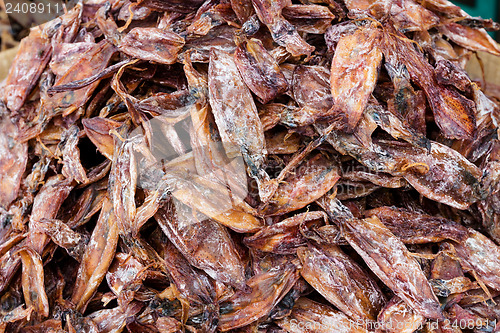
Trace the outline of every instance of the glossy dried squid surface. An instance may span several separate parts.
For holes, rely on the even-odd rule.
[[[472,17],[447,0],[140,0],[83,0],[56,19],[32,29],[23,41],[0,91],[0,332],[172,332],[351,332],[497,332],[500,328],[500,130],[500,97],[495,86],[471,80],[463,67],[477,50],[500,56],[500,48],[485,31],[500,28],[493,21]]]

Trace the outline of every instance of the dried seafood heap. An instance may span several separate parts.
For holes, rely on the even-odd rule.
[[[30,30],[0,91],[0,216],[0,332],[369,332],[498,332],[500,328],[500,183],[499,98],[468,77],[463,66],[478,50],[500,55],[500,49],[484,29],[498,29],[494,22],[471,17],[446,0],[299,0],[204,0],[111,0],[90,0],[80,3],[60,17]]]

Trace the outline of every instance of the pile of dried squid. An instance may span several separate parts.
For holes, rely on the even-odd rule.
[[[500,194],[499,88],[471,80],[463,68],[478,51],[500,55],[500,49],[485,30],[498,30],[498,23],[470,16],[447,0],[138,0],[85,0],[56,19],[34,28],[24,40],[0,91],[0,332],[415,332],[500,332]]]

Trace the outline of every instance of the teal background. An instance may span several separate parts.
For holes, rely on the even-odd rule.
[[[495,20],[496,19],[498,20],[497,16],[498,10],[498,0],[476,0],[476,5],[473,7],[465,5],[459,1],[451,1],[454,3],[462,7],[466,12],[472,16],[479,16],[485,19],[491,18]]]
[[[466,11],[470,15],[474,17],[481,17],[485,19],[489,19],[490,18],[497,22],[500,22],[500,15],[499,0],[475,0],[475,6],[469,6],[464,4],[460,1],[451,1],[455,4],[458,5]],[[492,37],[496,37],[496,41],[500,41],[500,32],[488,32]]]

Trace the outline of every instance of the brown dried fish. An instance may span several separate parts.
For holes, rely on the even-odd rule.
[[[116,146],[108,184],[108,193],[113,206],[114,214],[117,218],[120,234],[126,235],[130,233],[137,234],[138,230],[134,224],[136,212],[135,196],[138,176],[138,165],[136,153],[140,148],[138,146],[142,144],[144,139],[142,136],[133,136]]]
[[[376,320],[377,315],[386,301],[385,297],[375,281],[353,260],[342,251],[338,246],[325,244],[310,244],[306,247],[302,247],[297,250],[297,254],[302,263],[303,267],[301,273],[305,280],[310,284],[323,296],[330,302],[355,321],[358,320],[365,321]]]
[[[280,121],[287,126],[292,127],[304,126],[309,125],[319,120],[328,120],[336,116],[332,109],[333,103],[333,98],[331,94],[330,83],[330,73],[325,67],[319,66],[309,66],[299,65],[294,68],[292,82],[292,95],[299,108],[297,109],[284,109],[280,117]]]
[[[390,300],[378,315],[378,321],[385,332],[392,333],[392,332],[405,333],[411,333],[420,328],[421,328],[425,321],[425,318],[421,315],[417,313],[402,300],[396,296]]]
[[[29,220],[29,224],[30,232],[26,240],[29,247],[37,252],[41,255],[43,252],[49,240],[47,235],[43,232],[43,228],[39,228],[39,222],[43,219],[54,219],[57,215],[58,211],[70,192],[73,188],[72,182],[65,179],[61,174],[48,179],[42,187],[34,199],[32,209],[32,213]]]
[[[227,189],[228,185],[233,185],[229,182],[224,186],[220,184],[198,176],[192,176],[188,178],[181,177],[176,179],[177,187],[172,191],[172,195],[178,200],[221,224],[228,227],[237,232],[252,232],[258,230],[262,225],[262,221],[253,215],[254,209],[243,201],[241,196]]]
[[[267,196],[264,186],[269,177],[262,168],[266,157],[265,141],[263,128],[253,99],[249,90],[245,85],[234,61],[230,55],[224,52],[212,49],[210,53],[210,61],[208,77],[210,103],[214,117],[218,127],[220,135],[228,157],[234,157],[235,149],[239,150],[249,169],[250,174],[259,181],[261,198],[266,202]]]
[[[81,163],[80,158],[80,152],[77,146],[79,139],[79,128],[76,126],[72,126],[64,132],[59,143],[58,148],[61,152],[63,160],[63,167],[61,173],[68,179],[73,179],[79,183],[85,183],[89,181],[87,177],[86,172]]]
[[[176,247],[186,258],[193,266],[203,270],[214,279],[233,286],[239,289],[246,290],[247,288],[245,281],[243,264],[239,255],[230,236],[225,228],[216,222],[200,214],[193,211],[180,202],[168,202],[157,211],[155,218],[162,230]]]
[[[25,302],[28,309],[32,307],[37,314],[43,317],[47,317],[49,314],[49,305],[44,284],[44,276],[42,260],[39,254],[35,251],[28,248],[23,248],[18,253],[22,261],[22,283]]]
[[[335,163],[320,153],[317,153],[306,160],[297,167],[295,173],[285,177],[282,183],[278,185],[276,191],[267,204],[260,209],[260,213],[264,215],[280,215],[302,208],[311,203],[329,191],[335,184],[340,177]]]
[[[250,293],[242,291],[238,291],[225,302],[220,305],[221,317],[220,315],[219,330],[226,331],[247,325],[269,314],[271,310],[286,294],[292,287],[298,278],[298,273],[294,263],[290,263],[285,266],[277,268],[261,274],[253,276],[247,283],[251,289]]]
[[[306,245],[307,239],[302,235],[301,230],[303,228],[310,228],[316,225],[320,225],[322,220],[326,220],[324,212],[315,211],[298,214],[270,226],[264,227],[254,234],[254,235],[244,238],[243,243],[248,247],[265,252],[270,252],[280,254],[291,254],[295,253],[298,247]]]
[[[318,5],[296,5],[292,4],[283,8],[282,13],[284,18],[285,18],[296,27],[298,31],[301,31],[314,34],[320,34],[325,33],[331,22],[336,17],[326,6]]]
[[[66,84],[97,74],[106,68],[110,59],[116,50],[114,46],[109,43],[105,40],[103,40],[81,55],[81,58],[76,62],[61,76],[56,79],[54,83],[54,87],[60,86]],[[99,80],[83,88],[71,91],[56,93],[49,97],[49,96],[43,101],[42,106],[44,110],[49,118],[57,114],[62,114],[66,116],[72,113],[85,104],[88,100],[95,89],[98,87]]]
[[[1,118],[0,123],[2,130],[0,134],[0,206],[6,210],[18,195],[21,184],[22,176],[26,167],[28,159],[28,145],[25,143],[20,143],[17,141],[18,129],[17,125],[10,120],[4,106],[0,105]]]
[[[38,222],[39,228],[51,238],[54,243],[63,248],[68,252],[68,254],[78,261],[80,262],[82,258],[87,244],[89,240],[88,235],[81,233],[76,232],[71,229],[68,225],[63,222],[59,220],[52,219],[52,220],[47,219],[43,219]]]
[[[285,0],[273,1],[269,0],[252,0],[253,6],[260,21],[266,25],[271,33],[272,37],[277,44],[283,46],[292,56],[309,55],[315,50],[315,47],[308,44],[299,34],[294,26],[281,15],[282,10],[287,6],[291,5],[291,0]]]
[[[362,113],[366,106],[369,98],[375,87],[382,58],[382,52],[379,44],[381,40],[382,36],[381,32],[378,28],[369,26],[357,30],[351,35],[347,35],[341,38],[337,44],[335,53],[332,60],[330,80],[334,106],[346,119],[346,127],[348,131],[352,131],[358,123]]]
[[[6,105],[11,111],[16,112],[20,110],[29,95],[36,84],[41,74],[50,60],[51,50],[50,39],[42,27],[35,27],[30,33],[29,37],[22,40],[20,44],[20,50],[17,54],[12,65],[4,87],[3,99]]]
[[[153,61],[164,64],[170,64],[175,63],[178,54],[184,45],[184,38],[172,32],[163,30],[156,28],[145,28],[135,27],[123,37],[118,47],[120,51],[133,57],[144,60]]]
[[[113,160],[114,143],[113,135],[109,135],[111,130],[116,129],[123,124],[107,118],[96,117],[92,117],[94,118],[83,119],[82,123],[87,136],[94,144],[100,152],[110,160]]]
[[[349,243],[364,260],[370,269],[398,296],[408,304],[418,313],[427,318],[438,319],[444,319],[438,300],[416,260],[411,255],[403,243],[382,224],[378,218],[373,217],[364,220],[352,218],[343,220],[341,225],[344,230],[344,236]]]
[[[203,308],[202,319],[203,317],[202,329],[206,332],[213,332],[217,329],[219,317],[218,306],[216,301],[215,288],[214,283],[205,273],[190,266],[188,262],[176,248],[169,242],[164,248],[163,257],[167,266],[170,277],[175,285],[181,296],[188,302],[189,306],[200,306]]]
[[[434,70],[432,67],[414,47],[412,41],[395,32],[385,30],[383,35],[381,48],[385,58],[394,67],[404,64],[411,78],[426,94],[428,103],[433,111],[436,123],[440,128],[444,135],[451,138],[462,139],[472,138],[476,129],[474,109],[474,103],[455,91],[446,87],[439,85],[436,80]]]
[[[415,244],[433,242],[439,242],[448,239],[461,243],[465,241],[469,235],[468,230],[462,226],[446,219],[416,212],[412,212],[404,209],[400,209],[393,207],[380,207],[365,212],[365,216],[377,216],[384,225],[390,229],[392,233],[396,235],[406,244]]]
[[[118,228],[116,216],[114,215],[113,206],[108,198],[104,203],[96,225],[81,261],[71,297],[71,302],[75,305],[77,310],[83,312],[105,276],[108,269],[114,257],[118,240]]]
[[[423,195],[432,199],[460,209],[465,209],[484,196],[480,185],[481,171],[456,151],[444,145],[431,141],[430,154],[414,153],[417,149],[409,145],[392,142],[385,142],[379,141],[378,146],[395,158],[405,160],[405,164],[402,168],[404,178],[418,191]],[[450,172],[453,172],[453,177],[450,177]]]
[[[486,285],[496,290],[500,290],[500,276],[499,272],[500,262],[500,247],[485,236],[474,230],[470,230],[470,235],[465,241],[454,245],[457,255],[461,260],[461,265],[467,270],[473,271],[480,279]]]
[[[484,29],[477,29],[458,23],[451,22],[444,25],[439,28],[443,34],[459,45],[474,51],[481,51],[488,52],[495,55],[500,55],[500,48],[496,42],[492,39]]]
[[[294,305],[291,315],[278,321],[277,324],[288,332],[293,333],[300,333],[310,331],[321,333],[328,333],[333,331],[355,333],[364,333],[368,332],[366,329],[354,321],[350,320],[346,315],[324,304],[313,301],[306,298],[300,298]]]
[[[235,62],[240,72],[245,83],[248,87],[258,98],[261,103],[267,103],[283,93],[287,90],[288,84],[277,62],[265,48],[260,40],[253,38],[242,42],[238,45],[234,54]]]
[[[131,302],[131,303],[121,306],[116,307],[111,309],[105,309],[101,310],[91,313],[88,317],[96,324],[98,332],[106,333],[120,331],[124,328],[127,322],[127,318],[132,317],[136,315],[140,312],[142,308],[142,304],[139,302]]]
[[[22,42],[6,79],[0,87],[0,332],[129,332],[133,333],[242,332],[461,332],[461,324],[472,322],[472,331],[498,332],[500,283],[499,155],[500,93],[490,82],[475,82],[468,77],[465,65],[473,53],[481,50],[500,56],[500,49],[485,31],[500,29],[499,23],[470,16],[449,0],[188,0],[89,0],[78,3],[59,17],[32,29]]]
[[[3,99],[8,108],[13,112],[18,112],[25,102],[51,58],[52,54],[52,40],[55,44],[63,42],[70,42],[74,37],[80,25],[80,19],[82,14],[83,6],[79,4],[60,17],[54,20],[32,29],[28,37],[21,41],[19,50],[9,72],[5,85]]]
[[[130,286],[135,287],[134,282],[142,282],[141,277],[146,270],[144,266],[136,259],[132,255],[123,253],[116,253],[113,261],[106,274],[106,280],[112,292],[117,296],[120,303],[121,299],[120,296],[124,295],[126,290],[130,289]]]

